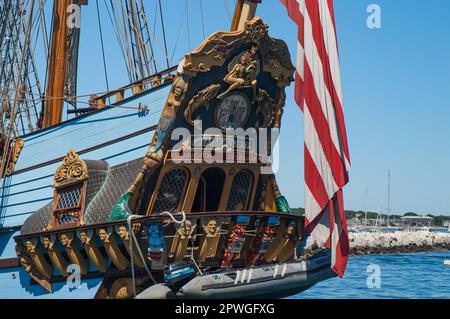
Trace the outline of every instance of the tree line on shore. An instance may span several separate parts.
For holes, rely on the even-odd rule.
[[[443,226],[444,222],[450,221],[450,216],[441,215],[437,215],[427,214],[427,216],[434,218],[434,225],[439,226]],[[345,211],[347,219],[351,219],[356,217],[363,218],[365,217],[366,212],[360,211],[347,210]],[[424,216],[413,212],[408,212],[402,215],[396,214],[390,214],[390,219],[399,219],[405,216]],[[295,214],[304,215],[306,209],[302,208],[295,208],[291,210]],[[367,212],[367,219],[376,219],[379,213],[373,212]]]

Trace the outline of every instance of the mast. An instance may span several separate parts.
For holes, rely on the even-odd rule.
[[[47,81],[46,96],[51,98],[45,100],[44,107],[44,117],[43,128],[46,128],[61,122],[63,109],[64,84],[66,76],[67,36],[68,30],[66,22],[68,18],[67,7],[71,4],[72,0],[55,0],[53,10],[53,23],[52,38],[49,65],[48,76]]]
[[[78,56],[78,43],[72,44],[71,37],[79,35],[70,31],[67,24],[69,17],[73,14],[68,7],[73,4],[80,5],[87,5],[88,0],[54,0],[53,15],[53,27],[52,32],[47,81],[47,85],[45,94],[47,98],[44,103],[44,110],[43,129],[60,123],[62,119],[65,91],[69,89],[73,91],[72,87],[65,88],[67,85],[71,86],[75,83],[67,83],[68,77],[73,75],[76,70],[73,71],[74,61]]]
[[[255,16],[257,7],[263,0],[238,0],[236,6],[232,23],[231,27],[231,31],[236,31],[243,27],[246,21],[251,20]]]

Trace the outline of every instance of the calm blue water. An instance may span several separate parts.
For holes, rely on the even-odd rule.
[[[322,282],[308,290],[291,298],[312,299],[367,298],[375,299],[388,298],[400,298],[404,299],[413,298],[421,299],[423,298],[450,299],[450,267],[443,265],[444,259],[450,259],[450,251],[446,252],[441,252],[406,254],[380,255],[375,255],[350,257],[346,273],[344,279],[335,278]],[[367,273],[368,266],[372,264],[378,265],[380,270],[380,288],[369,289],[367,285],[368,276],[374,272]]]

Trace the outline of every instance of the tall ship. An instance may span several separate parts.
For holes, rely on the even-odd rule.
[[[269,26],[255,13],[262,0],[237,0],[230,30],[214,32],[196,48],[186,53],[178,65],[170,65],[164,26],[163,1],[113,0],[100,2],[105,6],[99,11],[99,0],[4,0],[0,3],[0,298],[202,299],[202,298],[278,298],[294,295],[337,275],[342,277],[349,245],[342,206],[342,188],[347,181],[348,151],[346,148],[345,126],[335,98],[341,99],[340,85],[335,77],[338,62],[333,57],[328,44],[337,42],[329,31],[335,27],[320,21],[323,12],[334,22],[332,0],[283,0],[275,5],[287,7],[289,15],[299,26],[299,42],[302,38],[306,62],[311,47],[320,53],[326,48],[332,64],[321,61],[322,79],[328,69],[339,90],[330,89],[331,97],[318,92],[316,106],[308,94],[309,81],[314,85],[318,64],[308,69],[307,62],[294,67],[287,44],[271,36]],[[316,120],[318,113],[313,109],[332,107],[327,113],[331,143],[338,143],[337,151],[343,161],[331,166],[329,176],[318,165],[320,151],[305,139],[305,152],[316,165],[313,167],[305,159],[305,172],[307,176],[306,216],[294,214],[280,190],[272,170],[274,147],[279,134],[286,98],[285,88],[296,82],[296,100],[303,90],[304,113]],[[88,7],[97,8],[105,79],[108,80],[101,17],[111,22],[130,84],[106,92],[77,95],[79,49],[84,31],[81,18]],[[317,36],[317,28],[323,31],[322,45],[307,44],[308,37],[300,36],[312,26],[312,35]],[[148,12],[161,24],[163,40],[157,40]],[[305,251],[305,245],[311,233],[322,245]],[[323,146],[325,160],[338,156]],[[155,53],[158,45],[165,55],[159,62]],[[316,121],[318,139],[324,142]],[[312,81],[308,80],[308,70],[313,69]],[[328,117],[336,112],[336,124]],[[320,183],[313,181],[314,175],[321,176]],[[319,183],[326,191],[321,197]]]

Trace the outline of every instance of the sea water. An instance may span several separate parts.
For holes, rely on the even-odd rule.
[[[302,299],[347,299],[360,298],[381,299],[386,298],[401,299],[450,299],[450,267],[444,265],[444,260],[450,259],[450,251],[439,252],[385,255],[371,255],[350,257],[344,279],[335,278],[324,281],[304,292],[289,298]]]

